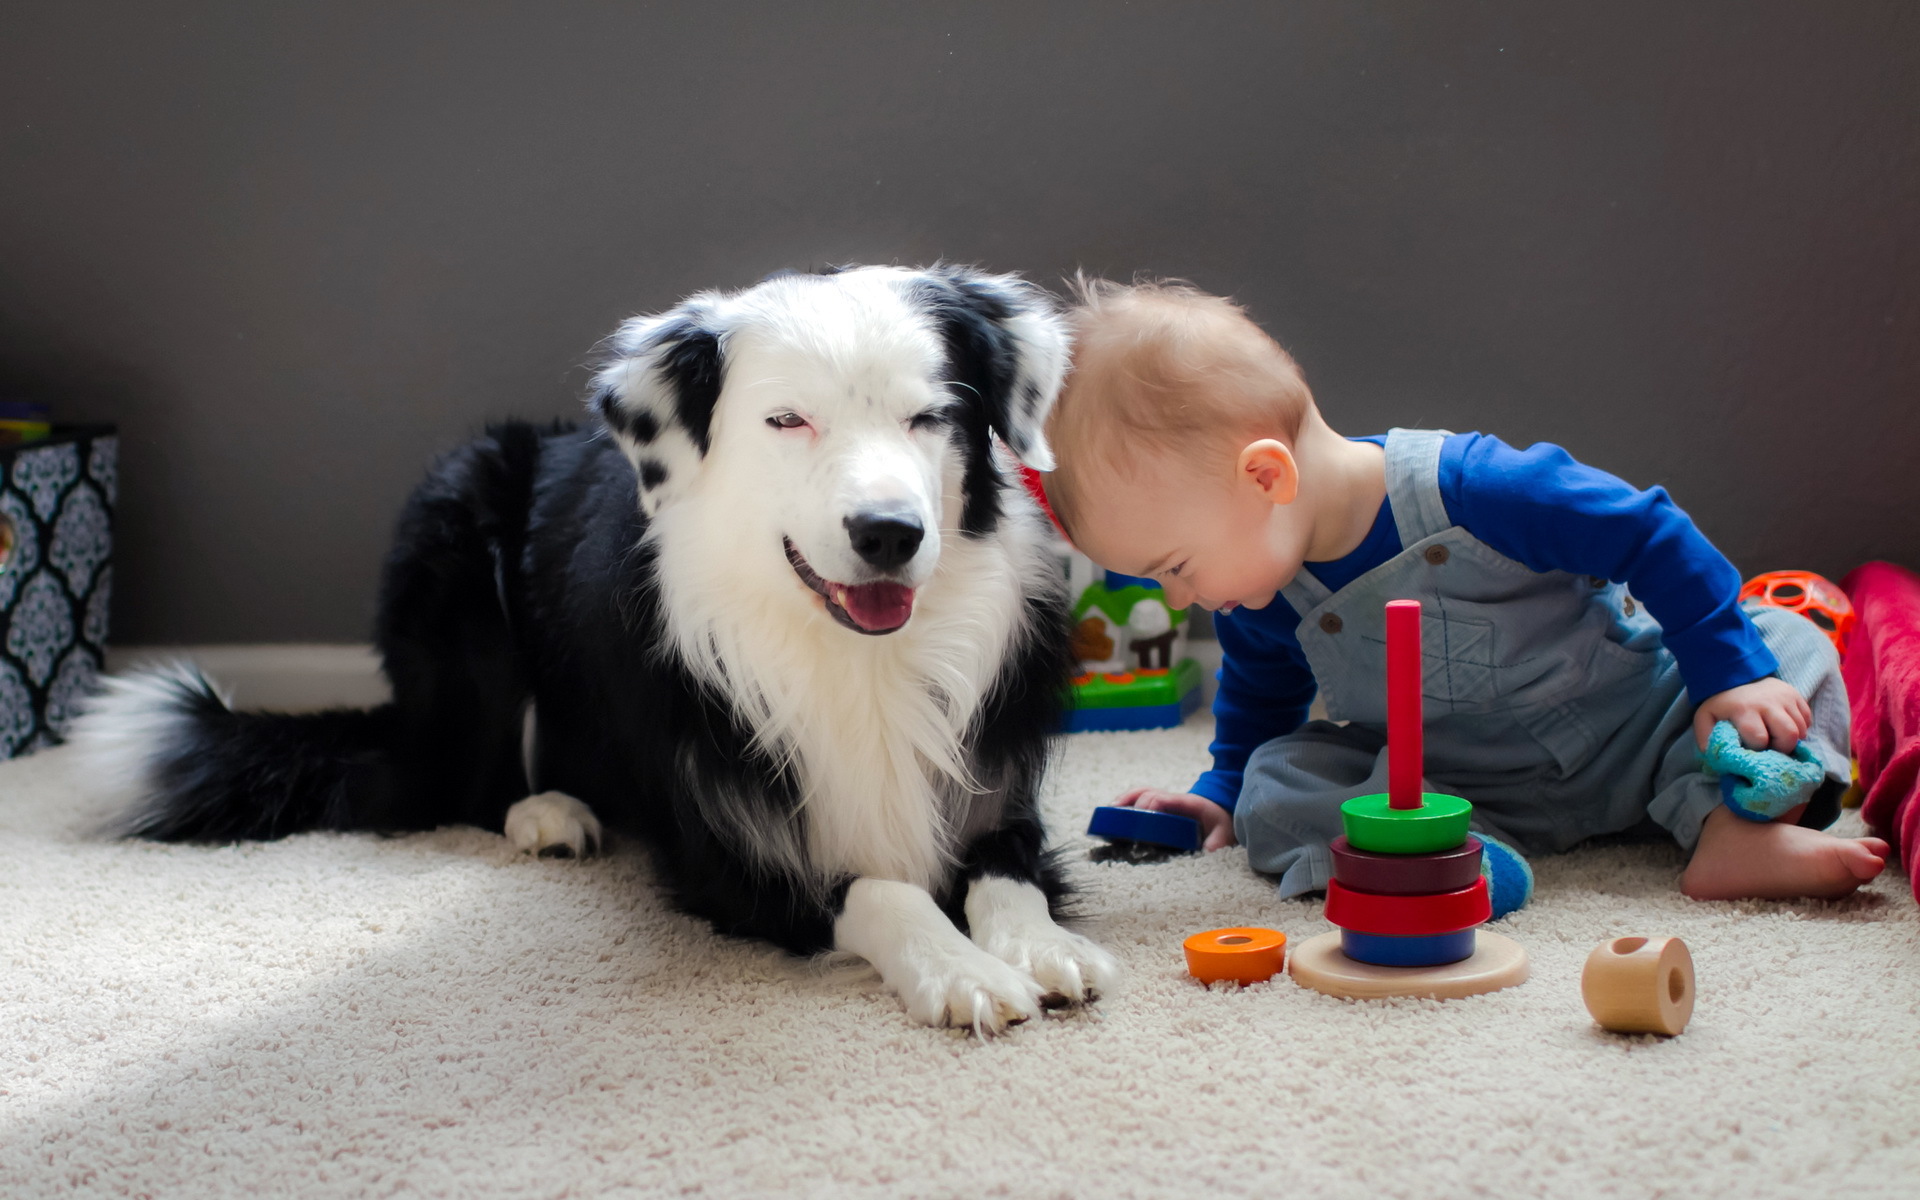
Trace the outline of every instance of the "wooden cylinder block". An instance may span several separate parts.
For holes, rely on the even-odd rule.
[[[1245,984],[1267,981],[1283,969],[1287,940],[1285,934],[1275,930],[1253,927],[1238,927],[1206,931],[1186,937],[1183,947],[1190,974],[1205,984],[1231,979]]]
[[[1654,1033],[1669,1036],[1681,1034],[1690,1019],[1695,999],[1695,975],[1690,953],[1680,938],[1622,937],[1603,944],[1590,953],[1582,973],[1581,988],[1586,1007],[1598,1023],[1610,1031],[1625,1033]]]

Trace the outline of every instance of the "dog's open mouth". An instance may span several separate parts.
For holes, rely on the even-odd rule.
[[[850,585],[827,581],[814,572],[789,539],[783,539],[786,556],[798,576],[809,588],[822,597],[830,614],[842,624],[864,634],[879,635],[893,632],[904,626],[911,615],[915,590],[897,583],[884,582]]]

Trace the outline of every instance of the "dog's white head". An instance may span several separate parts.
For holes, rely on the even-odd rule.
[[[861,267],[826,274],[778,276],[736,293],[699,293],[664,314],[631,320],[614,336],[612,360],[598,373],[592,404],[619,440],[638,473],[642,508],[658,523],[689,502],[698,502],[702,538],[725,538],[702,553],[746,559],[784,564],[837,622],[862,634],[891,634],[910,620],[917,591],[932,578],[946,539],[987,537],[1001,521],[1006,482],[994,459],[995,434],[1029,466],[1052,467],[1041,429],[1065,372],[1069,338],[1050,297],[1020,279],[954,268]]]
[[[764,754],[797,770],[805,822],[766,821],[755,808],[708,795],[708,814],[757,860],[821,884],[848,872],[936,886],[969,829],[997,818],[997,793],[972,771],[965,735],[1019,638],[1052,634],[1033,621],[1041,591],[1054,586],[1044,550],[1044,519],[1016,481],[1007,449],[1034,466],[1051,466],[1041,429],[1067,368],[1068,333],[1047,294],[1014,278],[940,266],[931,269],[865,268],[778,277],[737,293],[700,293],[665,314],[632,320],[614,337],[614,356],[597,377],[593,404],[634,465],[654,557],[663,639],[685,670],[734,704]]]

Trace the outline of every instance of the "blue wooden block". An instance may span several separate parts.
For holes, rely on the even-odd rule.
[[[1471,957],[1475,950],[1475,926],[1438,935],[1413,936],[1376,935],[1342,929],[1342,949],[1349,958],[1374,965],[1400,967],[1436,966],[1459,961]]]
[[[1196,820],[1181,815],[1129,807],[1103,806],[1095,809],[1087,831],[1091,835],[1111,839],[1120,839],[1166,846],[1179,850],[1196,851],[1201,847],[1200,825]]]

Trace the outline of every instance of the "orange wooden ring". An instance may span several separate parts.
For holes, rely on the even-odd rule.
[[[1234,927],[1196,933],[1185,939],[1183,945],[1189,973],[1207,985],[1222,980],[1233,980],[1245,984],[1268,980],[1283,969],[1287,937],[1280,931],[1254,927]]]

